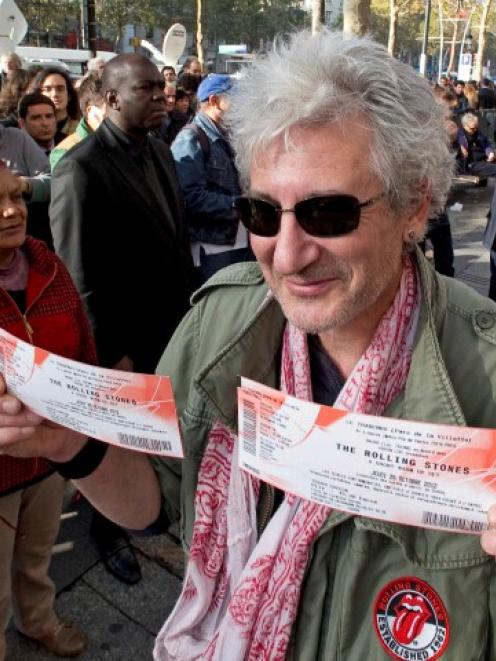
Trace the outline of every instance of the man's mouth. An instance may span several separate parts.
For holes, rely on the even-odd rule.
[[[288,278],[284,279],[285,284],[289,292],[297,296],[315,296],[323,293],[329,289],[338,279],[337,277],[327,277],[311,280],[305,280]]]
[[[429,612],[422,597],[408,594],[403,597],[398,605],[395,609],[396,613],[396,618],[393,625],[393,632],[395,637],[398,642],[405,645],[410,644],[421,634],[423,627],[429,616]]]

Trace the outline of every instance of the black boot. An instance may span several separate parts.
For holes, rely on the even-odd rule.
[[[94,508],[92,517],[91,532],[96,543],[105,567],[114,577],[123,582],[130,585],[134,584],[140,581],[142,577],[141,570],[133,548],[130,546],[128,536],[124,530],[106,518]]]

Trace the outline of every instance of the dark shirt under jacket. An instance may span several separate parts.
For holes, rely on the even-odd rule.
[[[111,367],[125,355],[134,361],[135,371],[152,372],[177,325],[189,307],[191,264],[189,244],[183,220],[182,207],[173,161],[167,145],[150,136],[143,142],[134,141],[107,118],[93,134],[70,150],[59,163],[52,176],[52,196],[50,216],[55,248],[66,264],[81,294],[93,326],[100,362]]]
[[[313,399],[316,403],[332,406],[337,398],[344,385],[345,381],[338,369],[323,347],[319,338],[315,335],[307,335],[309,356]]]

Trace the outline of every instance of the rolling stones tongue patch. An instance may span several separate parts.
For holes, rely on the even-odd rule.
[[[449,640],[449,624],[445,607],[440,597],[426,582],[414,577],[401,577],[387,584],[379,593],[374,606],[374,622],[377,635],[383,647],[391,658],[401,661],[419,661],[439,659],[446,650]]]

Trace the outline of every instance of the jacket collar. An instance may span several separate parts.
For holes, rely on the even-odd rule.
[[[199,111],[195,116],[194,121],[198,126],[204,130],[208,137],[211,141],[220,140],[227,141],[225,136],[220,128],[206,113]]]
[[[92,129],[89,127],[84,118],[82,118],[76,128],[75,133],[82,139],[84,139],[93,133]]]
[[[421,291],[421,306],[410,371],[404,391],[386,411],[385,415],[420,421],[429,421],[442,424],[465,425],[465,419],[442,358],[437,334],[443,319],[447,298],[446,284],[435,274],[419,249],[415,255],[418,266]],[[279,380],[278,368],[282,334],[286,320],[279,305],[274,299],[267,297],[247,324],[227,343],[198,375],[194,385],[212,418],[221,420],[232,428],[237,428],[237,403],[232,390],[236,386],[225,376],[232,375],[245,376],[277,389]]]
[[[26,309],[39,297],[41,293],[51,281],[56,273],[57,267],[56,257],[48,249],[44,243],[27,235],[25,242],[21,248],[28,258],[29,266],[27,288]],[[12,301],[5,296],[0,299],[0,307],[3,308],[10,306]]]

